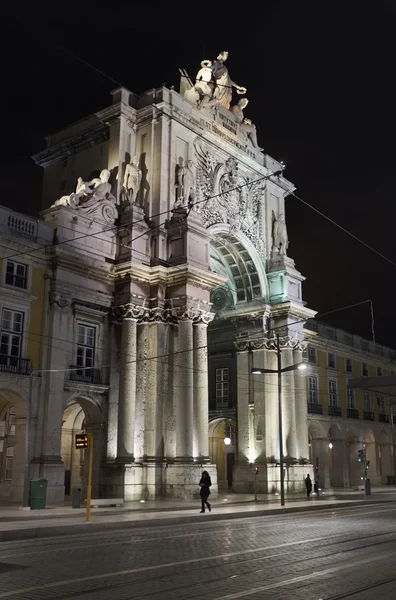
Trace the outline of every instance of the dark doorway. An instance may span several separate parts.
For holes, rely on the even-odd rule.
[[[229,490],[231,490],[233,486],[233,470],[235,462],[235,454],[233,453],[227,453],[227,478],[228,486]]]

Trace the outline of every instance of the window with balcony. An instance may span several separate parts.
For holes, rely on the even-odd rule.
[[[328,353],[328,367],[334,369],[336,366],[336,362],[335,355],[332,353]]]
[[[95,345],[95,327],[83,324],[78,324],[77,329],[77,341],[76,362],[76,366],[82,368],[76,370],[76,376],[83,379],[88,379],[92,378],[94,365]]]
[[[368,367],[367,363],[362,363],[362,375],[364,376],[368,376]]]
[[[8,260],[6,265],[6,269],[5,284],[24,289],[28,288],[27,287],[27,275],[28,269],[27,265]]]
[[[11,481],[12,479],[12,468],[14,453],[14,448],[14,446],[7,447],[6,452],[5,468],[5,472],[4,477],[5,481]]]
[[[349,409],[353,409],[355,408],[354,395],[354,390],[352,389],[348,386],[347,389],[347,408]]]
[[[332,408],[337,406],[337,382],[334,380],[329,380],[329,404]]]
[[[3,308],[2,313],[0,347],[0,370],[9,371],[18,370],[20,358],[22,342],[23,324],[23,314],[24,313]]]
[[[309,393],[309,402],[312,404],[317,404],[318,402],[318,394],[317,377],[313,376],[308,377]]]
[[[371,412],[371,403],[370,394],[368,391],[364,391],[363,398],[364,407],[364,411],[368,413]]]
[[[316,348],[308,347],[308,361],[313,364],[316,364],[317,362]]]
[[[352,360],[348,358],[346,360],[345,366],[347,374],[348,373],[352,373]]]
[[[385,414],[385,400],[384,396],[380,395],[378,395],[377,398],[377,404],[379,408],[379,413],[383,415]]]
[[[228,407],[229,399],[229,368],[216,368],[216,408],[223,408]]]

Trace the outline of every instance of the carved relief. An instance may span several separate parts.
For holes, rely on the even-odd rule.
[[[105,169],[101,171],[99,178],[94,178],[92,181],[86,182],[79,176],[76,187],[76,191],[68,196],[64,196],[55,202],[53,206],[66,206],[77,211],[82,215],[98,219],[107,223],[113,224],[119,215],[116,206],[116,199],[111,192],[112,188],[109,182],[110,174],[109,170]]]
[[[194,146],[197,158],[197,174],[196,195],[198,203],[194,208],[201,213],[205,228],[220,223],[226,223],[230,225],[230,232],[242,232],[252,243],[262,258],[266,260],[266,249],[264,240],[260,230],[260,215],[262,198],[265,187],[263,180],[255,181],[240,172],[237,160],[233,157],[228,158],[224,163],[218,162],[207,147],[200,139],[195,139]]]
[[[275,336],[271,337],[263,338],[257,338],[237,339],[234,343],[235,348],[240,351],[264,349],[272,351],[277,351],[277,340]],[[284,336],[280,338],[280,349],[305,350],[307,343],[298,337]]]

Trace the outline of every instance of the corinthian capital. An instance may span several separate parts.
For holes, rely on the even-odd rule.
[[[209,324],[214,318],[215,314],[198,308],[188,307],[179,307],[171,310],[172,315],[175,320],[182,321],[187,320],[191,321],[195,324]]]
[[[145,313],[148,309],[142,306],[137,305],[130,303],[125,304],[116,306],[113,310],[114,316],[118,319],[131,319],[140,320],[144,317]]]

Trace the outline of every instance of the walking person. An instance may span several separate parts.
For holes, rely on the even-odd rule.
[[[312,481],[309,474],[307,474],[307,476],[305,479],[305,484],[307,493],[307,497],[310,497],[310,495],[312,491]]]
[[[210,512],[211,512],[211,506],[209,502],[208,503],[208,498],[210,494],[211,480],[209,473],[207,471],[203,471],[199,484],[200,488],[200,492],[201,500],[202,507],[200,512],[203,513],[205,512],[205,504]]]

